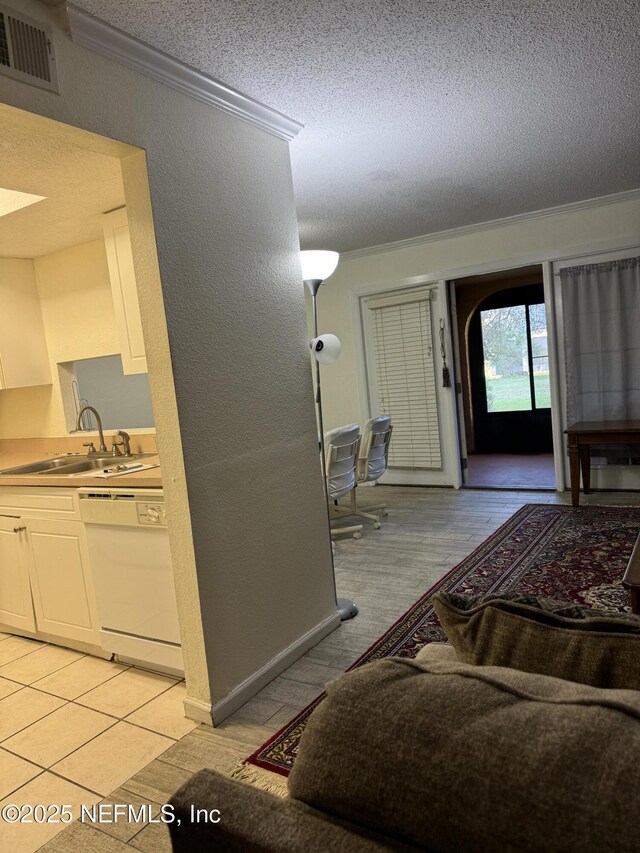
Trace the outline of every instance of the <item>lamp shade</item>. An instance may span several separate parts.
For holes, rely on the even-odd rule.
[[[341,343],[338,337],[332,334],[324,334],[315,338],[310,342],[310,346],[317,360],[320,364],[332,364],[336,362],[341,352]]]
[[[315,280],[318,281],[323,281],[333,273],[338,263],[339,257],[339,253],[333,251],[323,250],[308,250],[300,252],[303,281]]]

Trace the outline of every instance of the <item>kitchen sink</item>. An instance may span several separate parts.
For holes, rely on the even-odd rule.
[[[0,476],[13,476],[37,474],[42,475],[66,475],[87,472],[111,467],[115,465],[134,461],[155,454],[149,453],[141,453],[124,456],[109,456],[93,458],[78,454],[71,454],[38,461],[20,466],[0,471]]]

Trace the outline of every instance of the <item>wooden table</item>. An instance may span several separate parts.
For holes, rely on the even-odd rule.
[[[630,559],[622,582],[624,586],[630,590],[631,594],[631,608],[633,613],[640,614],[640,535],[639,535]]]
[[[592,444],[640,444],[640,420],[629,421],[591,421],[574,423],[565,432],[568,437],[568,447],[570,459],[570,470],[572,505],[579,506],[580,478],[580,470],[582,470],[583,493],[588,494],[590,490],[590,449]]]

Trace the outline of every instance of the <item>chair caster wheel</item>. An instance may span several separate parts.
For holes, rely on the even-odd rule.
[[[361,539],[362,538],[362,534],[361,532],[357,532],[353,534],[353,538],[357,540]]]
[[[376,529],[376,530],[381,528],[381,526],[380,522],[376,522],[373,524],[373,528]]]
[[[383,514],[383,516],[387,517],[389,514],[387,510],[385,509],[382,514]]]

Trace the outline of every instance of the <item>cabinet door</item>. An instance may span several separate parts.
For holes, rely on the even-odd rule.
[[[147,366],[137,290],[126,209],[120,209],[104,215],[103,223],[105,243],[113,300],[124,374],[147,373]]]
[[[35,623],[28,569],[28,558],[27,533],[24,520],[17,518],[0,516],[0,623],[4,626],[13,627],[29,631],[35,631]]]
[[[38,629],[58,637],[79,640],[99,645],[99,630],[93,585],[85,535],[84,525],[80,522],[28,519],[26,523],[29,533],[29,570]]]

